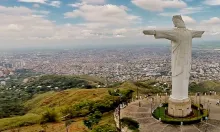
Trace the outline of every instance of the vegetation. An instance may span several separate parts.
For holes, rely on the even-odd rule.
[[[92,132],[117,132],[115,127],[112,126],[108,124],[104,124],[106,125],[100,125],[93,128]]]
[[[68,119],[79,117],[87,116],[87,115],[96,112],[94,111],[99,111],[102,113],[108,112],[113,110],[119,105],[120,99],[118,96],[121,95],[121,101],[126,101],[130,99],[131,99],[133,90],[118,90],[116,95],[116,93],[115,92],[112,96],[108,95],[104,96],[102,99],[98,100],[83,100],[83,101],[78,103],[71,106],[69,106],[63,109],[62,112],[63,115],[67,115],[68,116],[64,116]],[[110,92],[110,94],[113,94],[113,93]],[[110,89],[109,91],[111,91]]]
[[[203,82],[198,83],[192,82],[189,86],[189,91],[194,93],[195,92],[209,92],[210,90],[213,91],[211,90],[218,92],[220,92],[220,82],[214,81],[205,81]]]
[[[168,88],[166,84],[165,86],[164,83],[159,83],[158,81],[152,80],[149,80],[145,81],[140,81],[134,82],[135,86],[139,88],[142,93],[147,94],[151,94],[162,93],[166,92],[165,89]]]
[[[103,114],[99,111],[95,111],[95,112],[90,114],[87,118],[87,119],[83,121],[85,125],[86,126],[90,129],[92,129],[93,125],[98,124],[101,119],[102,115]]]
[[[43,112],[41,119],[41,123],[55,122],[59,121],[58,117],[58,113],[53,109],[48,109],[44,114]]]
[[[176,117],[174,118],[168,115],[167,114],[167,110],[165,108],[169,107],[168,106],[167,104],[163,104],[163,106],[161,107],[157,107],[153,113],[153,116],[157,119],[161,118],[161,121],[165,123],[172,124],[180,125],[181,122],[183,122],[183,124],[190,124],[197,123],[201,121],[201,119],[206,119],[204,118],[208,116],[208,111],[204,109],[200,108],[200,110],[198,110],[198,106],[194,105],[192,105],[192,108],[193,112],[189,116],[182,118],[176,118]]]
[[[79,77],[73,76],[53,75],[44,75],[42,76],[36,77],[32,77],[28,79],[29,81],[25,83],[19,77],[19,80],[14,77],[13,76],[12,80],[18,80],[16,81],[6,82],[9,84],[8,85],[4,87],[0,87],[0,118],[11,117],[19,115],[23,115],[27,113],[27,111],[31,108],[23,106],[23,103],[30,99],[35,95],[37,94],[41,94],[50,91],[60,91],[72,88],[93,88],[98,84],[103,84],[97,80],[93,79],[96,81],[94,83],[90,80],[86,80]],[[19,71],[19,72],[18,76],[24,79],[27,75],[26,76],[27,72],[23,73],[25,71]]]
[[[0,130],[16,127],[23,126],[18,124],[36,124],[41,122],[43,123],[56,121],[57,117],[60,120],[62,116],[64,120],[72,119],[74,118],[75,119],[79,117],[86,117],[86,119],[89,119],[89,116],[97,111],[101,112],[103,116],[110,111],[113,111],[118,105],[119,101],[119,97],[117,96],[112,96],[108,94],[108,89],[101,88],[99,89],[72,89],[59,92],[55,92],[53,91],[42,94],[36,95],[35,94],[34,98],[26,102],[24,106],[29,109],[28,114],[30,119],[33,115],[39,117],[35,119],[30,123],[25,123],[30,121],[26,118],[22,116],[20,118],[23,120],[17,120],[16,117],[11,118],[7,118],[11,120],[5,120],[6,118],[2,119],[1,121],[5,122],[4,124],[0,124]],[[123,95],[122,100],[125,96],[126,98],[130,92],[130,90],[124,89],[120,89],[119,92]],[[14,119],[18,122],[17,123],[12,125]],[[54,114],[52,109],[54,109],[54,113],[56,111],[57,114]],[[36,114],[31,114],[31,113],[35,113]],[[43,115],[43,119],[42,117],[41,115]],[[110,116],[107,118],[111,118]],[[105,119],[100,118],[103,120]],[[96,126],[97,124],[93,125]],[[101,124],[104,125],[104,123]]]
[[[125,126],[129,128],[127,129],[134,130],[136,132],[138,131],[139,127],[139,123],[131,118],[125,117],[121,119],[122,126]]]
[[[0,131],[3,130],[10,128],[25,126],[36,124],[40,122],[41,116],[36,114],[27,114],[23,116],[18,116],[11,118],[6,118],[0,119]]]

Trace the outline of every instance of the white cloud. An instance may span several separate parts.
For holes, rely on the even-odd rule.
[[[38,4],[34,4],[33,7],[35,8],[39,8],[41,6]]]
[[[61,3],[61,1],[57,1],[43,0],[17,0],[20,2],[32,3],[36,3],[34,5],[35,8],[38,8],[40,6],[37,4],[43,4],[55,7],[60,7]]]
[[[0,17],[5,19],[1,19],[0,24],[0,43],[13,43],[17,46],[19,43],[36,44],[46,44],[63,43],[67,44],[86,43],[88,44],[92,42],[97,43],[103,44],[103,39],[105,39],[105,43],[129,43],[148,42],[155,39],[152,37],[144,36],[141,30],[148,29],[160,29],[160,25],[155,24],[146,26],[139,26],[135,22],[140,21],[140,17],[129,14],[127,7],[122,6],[110,5],[91,5],[85,4],[80,6],[75,10],[69,14],[71,18],[74,17],[81,17],[86,21],[78,24],[64,24],[59,25],[43,16],[48,14],[50,12],[48,11],[35,10],[24,7],[8,7],[0,6]],[[220,26],[216,23],[218,23],[217,17],[216,19],[204,20],[202,23],[189,27],[193,29],[204,30],[210,35],[217,35],[220,31]],[[192,23],[193,19],[186,16],[184,20]],[[215,20],[214,24],[213,24],[212,20]]]
[[[182,18],[186,24],[195,24],[196,22],[196,20],[188,16],[182,16]]]
[[[28,9],[30,8],[22,7],[6,7],[0,6],[0,17],[3,18],[5,18],[0,21],[0,37],[5,39],[9,38],[10,39],[28,38],[29,37],[46,35],[49,32],[53,33],[46,28],[46,27],[51,26],[55,25],[54,24],[48,20],[38,16],[34,14],[39,11]],[[35,30],[34,27],[45,27],[45,29],[41,30]],[[41,13],[45,14],[47,12],[42,11]]]
[[[84,23],[76,24],[69,24],[57,25],[53,22],[47,19],[47,17],[43,17],[40,15],[36,15],[36,12],[40,12],[42,15],[50,13],[46,11],[40,11],[32,10],[28,8],[24,7],[8,7],[0,6],[0,18],[5,18],[0,21],[0,42],[10,41],[10,43],[18,43],[17,41],[25,43],[36,43],[40,41],[44,43],[52,43],[57,40],[61,40],[71,42],[74,40],[82,39],[89,42],[93,39],[108,38],[108,39],[113,38],[129,37],[130,38],[140,33],[140,28],[131,28],[123,24],[119,26],[113,23],[118,23],[122,22],[125,23],[125,20],[129,20],[132,21],[131,16],[127,14],[124,8],[115,6],[112,8],[117,10],[101,10],[108,14],[112,14],[114,16],[108,16],[114,19],[113,21],[108,21],[110,20],[105,21],[100,18],[103,14],[97,17],[101,21],[94,21],[92,20]],[[120,18],[126,19],[122,21]],[[117,17],[117,15],[118,11],[119,13]]]
[[[164,16],[171,16],[180,14],[181,15],[185,15],[192,14],[204,11],[204,7],[185,7],[187,8],[183,8],[178,11],[179,12],[164,12],[159,14],[159,15]]]
[[[49,5],[56,7],[60,7],[61,3],[61,1],[51,1],[51,3]]]
[[[17,24],[10,24],[7,26],[8,30],[21,31],[23,27],[24,26],[21,26]]]
[[[85,4],[86,3],[75,3],[73,4],[68,4],[69,6],[74,7],[79,7]]]
[[[193,0],[185,0],[183,1],[190,2],[195,1]]]
[[[214,17],[207,20],[204,20],[199,23],[195,25],[192,25],[191,28],[195,30],[201,30],[205,31],[205,35],[207,39],[208,38],[212,36],[216,36],[216,35],[218,36],[220,32],[220,18],[216,17]],[[218,38],[219,40],[219,37]]]
[[[51,12],[50,11],[38,10],[32,10],[32,12],[35,12],[33,13],[43,15],[47,15]]]
[[[105,2],[105,0],[82,0],[80,1],[84,2],[88,4],[104,4]]]
[[[48,1],[46,0],[17,0],[20,2],[35,3],[39,3],[44,4]]]
[[[129,24],[134,22],[138,22],[140,21],[140,17],[138,16],[131,15],[127,13],[127,7],[123,6],[118,6],[109,4],[107,5],[92,5],[84,4],[80,6],[79,7],[79,8],[70,12],[66,12],[64,15],[65,18],[75,18],[80,17],[89,22],[98,22],[112,24],[116,25],[119,24]]]
[[[183,8],[187,6],[187,5],[184,1],[180,0],[132,0],[132,3],[141,8],[146,10],[155,11],[162,11],[166,8]]]
[[[214,18],[210,18],[209,20],[204,20],[200,23],[202,24],[204,24],[213,25],[220,24],[220,18],[216,17],[212,17]]]
[[[220,0],[205,0],[204,3],[204,4],[211,5],[220,5]]]
[[[17,6],[13,7],[9,7],[1,6],[0,4],[0,9],[1,13],[0,11],[1,14],[10,15],[26,15],[31,13],[32,11],[25,7],[15,7]]]

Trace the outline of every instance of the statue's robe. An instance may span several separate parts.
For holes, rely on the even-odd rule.
[[[185,28],[176,28],[172,30],[155,30],[155,38],[158,39],[164,38],[170,40],[171,40],[172,48],[172,58],[171,62],[172,74],[172,93],[171,98],[175,99],[180,100],[188,98],[188,89],[190,73],[191,68],[192,45],[192,39],[195,38],[200,38],[204,32],[205,31],[197,31],[189,30]]]

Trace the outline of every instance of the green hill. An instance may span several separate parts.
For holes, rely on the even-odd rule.
[[[189,85],[189,91],[192,92],[207,92],[211,90],[213,90],[217,92],[220,92],[220,82],[216,81],[203,81],[205,82],[195,83],[194,82]]]
[[[12,83],[7,86],[0,86],[0,118],[2,118],[19,115],[23,115],[26,111],[22,106],[21,104],[26,101],[32,98],[32,96],[36,95],[37,94],[41,94],[50,91],[62,91],[68,89],[76,88],[89,89],[103,86],[105,84],[99,78],[86,76],[76,76],[56,75],[41,75],[43,76],[31,77],[25,80],[27,80],[28,81],[17,83]]]
[[[113,91],[114,88],[99,88],[91,89],[75,88],[73,89],[69,89],[61,91],[50,91],[45,93],[39,94],[35,94],[31,99],[24,102],[24,107],[28,112],[23,116],[18,116],[7,118],[0,119],[0,131],[17,127],[17,128],[21,127],[28,126],[30,126],[26,128],[32,130],[32,126],[40,126],[39,124],[41,121],[42,114],[49,110],[54,110],[58,115],[60,124],[65,124],[65,118],[63,118],[65,115],[72,114],[70,117],[71,118],[78,121],[78,123],[82,123],[83,119],[79,120],[77,119],[81,117],[85,117],[95,110],[99,110],[104,113],[102,119],[100,123],[104,124],[105,120],[108,122],[113,122],[111,125],[114,126],[114,122],[112,118],[113,113],[114,108],[117,107],[119,101],[119,97],[109,95],[109,90]],[[127,93],[129,92],[130,88],[122,86],[118,88],[122,93],[123,97],[128,97]],[[110,112],[110,116],[109,114],[104,114]]]
[[[62,108],[70,107],[74,105],[84,101],[87,100],[91,101],[104,100],[105,98],[108,94],[108,89],[103,89],[99,88],[101,89],[71,89],[59,92],[55,92],[53,91],[42,94],[36,95],[30,100],[24,103],[25,108],[29,110],[27,114],[23,116],[19,116],[8,118],[6,118],[0,119],[0,130],[16,127],[30,125],[39,123],[40,121],[41,114],[42,114],[46,111],[51,108],[55,109],[59,114],[61,114],[60,112]]]

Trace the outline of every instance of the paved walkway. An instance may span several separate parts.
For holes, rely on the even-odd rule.
[[[210,120],[209,120],[206,122],[204,121],[200,123],[192,125],[184,125],[182,126],[178,125],[174,125],[164,124],[161,122],[152,117],[150,112],[151,110],[151,105],[149,100],[145,99],[142,100],[139,100],[131,103],[125,108],[121,110],[121,117],[129,117],[139,122],[140,128],[140,132],[220,132],[220,106],[215,106],[215,103],[213,103],[217,100],[213,100],[211,101],[212,103],[210,107],[211,111],[210,115]],[[153,104],[152,106],[152,110],[153,109],[159,104]],[[140,101],[141,107],[139,107],[139,101]],[[164,99],[160,101],[165,101],[165,99]],[[219,117],[217,116],[214,115],[219,115]]]

